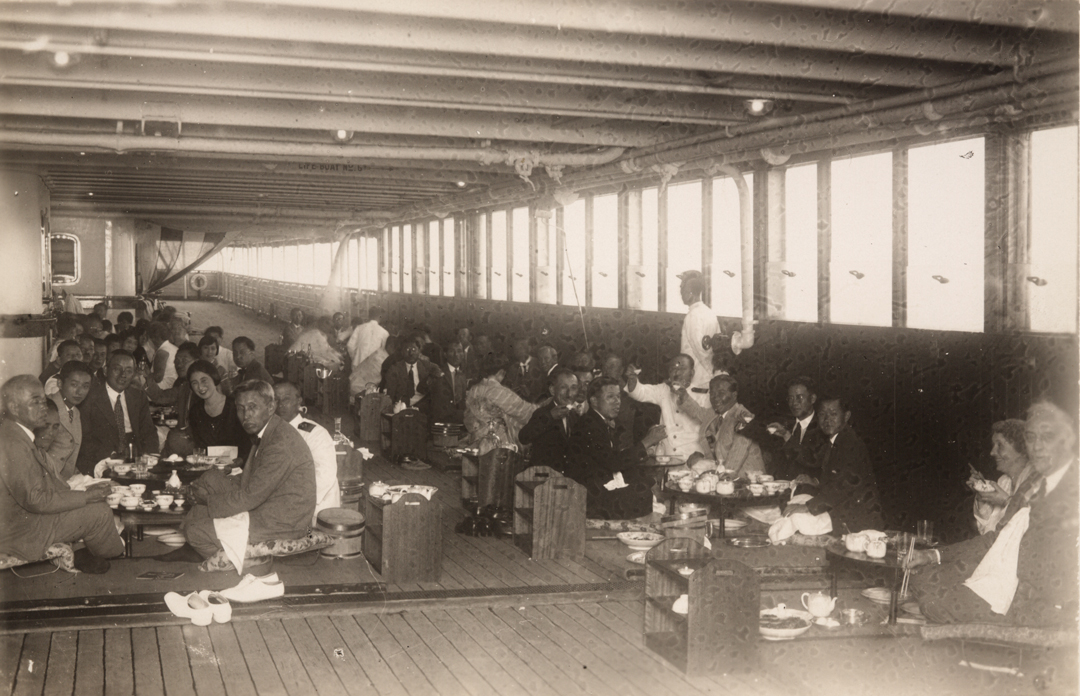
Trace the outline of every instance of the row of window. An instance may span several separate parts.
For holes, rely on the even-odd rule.
[[[987,243],[988,192],[986,140],[980,137],[796,165],[746,178],[755,206],[755,237],[767,239],[767,258],[755,258],[759,314],[786,320],[973,331],[984,330],[988,264],[999,242]],[[348,287],[396,292],[675,312],[683,311],[677,275],[687,269],[702,269],[711,281],[710,305],[719,316],[742,315],[741,247],[738,192],[732,178],[713,177],[607,194],[587,194],[548,213],[521,206],[387,227],[380,236],[350,240],[343,280]],[[1034,132],[1027,147],[1029,191],[1026,235],[1007,230],[1012,242],[1027,245],[1018,262],[1011,255],[1006,273],[1020,273],[1027,292],[1028,327],[1033,331],[1076,332],[1077,304],[1077,128],[1072,126]],[[337,245],[320,243],[228,249],[219,262],[222,271],[299,283],[326,284]]]

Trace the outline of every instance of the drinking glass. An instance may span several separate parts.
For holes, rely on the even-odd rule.
[[[934,527],[933,521],[927,520],[919,520],[917,523],[917,539],[921,542],[928,544],[932,543],[933,539]]]
[[[916,535],[906,532],[902,532],[897,535],[896,542],[896,552],[898,562],[902,565],[908,553],[912,538]]]

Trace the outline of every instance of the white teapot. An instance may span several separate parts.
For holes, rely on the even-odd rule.
[[[388,486],[384,483],[380,481],[376,481],[369,485],[368,490],[369,495],[376,498],[382,498],[388,491]]]

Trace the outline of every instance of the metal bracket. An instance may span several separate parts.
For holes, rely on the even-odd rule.
[[[48,314],[0,314],[0,338],[27,338],[48,336],[56,321],[55,316]]]

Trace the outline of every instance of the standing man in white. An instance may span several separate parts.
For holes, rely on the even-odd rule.
[[[701,300],[705,287],[704,278],[699,271],[689,270],[678,275],[681,281],[680,289],[682,300],[689,308],[683,323],[680,352],[692,357],[694,361],[693,381],[689,387],[697,393],[708,393],[708,384],[714,373],[713,358],[712,337],[721,331],[715,313]]]
[[[382,316],[382,309],[376,305],[369,308],[369,321],[355,328],[352,333],[347,343],[347,350],[351,357],[351,363],[352,369],[356,369],[365,359],[380,348],[384,348],[389,333],[380,323]]]

